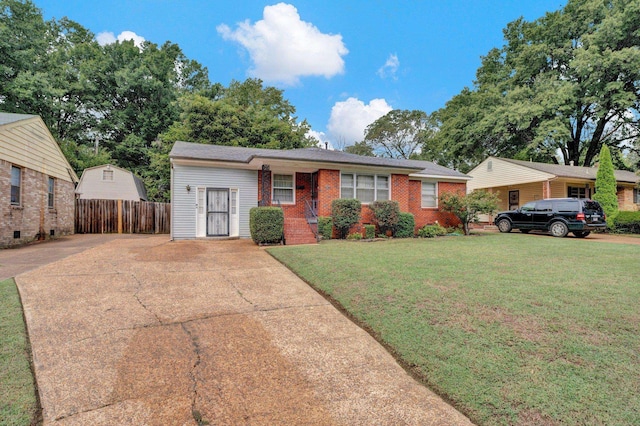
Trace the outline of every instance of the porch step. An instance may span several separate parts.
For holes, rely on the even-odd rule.
[[[285,218],[284,230],[285,238],[286,245],[314,244],[317,242],[314,234],[304,218]]]

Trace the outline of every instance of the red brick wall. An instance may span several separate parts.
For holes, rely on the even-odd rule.
[[[410,197],[409,186],[409,179],[408,175],[391,175],[391,196],[392,200],[398,201],[401,212],[409,212],[409,201]]]
[[[441,211],[437,208],[422,208],[421,203],[421,181],[415,180],[409,181],[410,190],[409,201],[409,207],[408,211],[414,215],[415,219],[416,231],[420,228],[427,224],[432,224],[436,222],[446,227],[452,226],[456,226],[461,223],[453,214]],[[460,183],[438,182],[438,196],[444,192],[466,192],[466,183]]]
[[[305,218],[305,200],[311,202],[311,194],[312,190],[311,185],[311,173],[295,173],[295,205],[285,204],[281,204],[284,212],[285,218]]]
[[[322,169],[318,171],[318,216],[331,216],[331,202],[335,199],[340,198],[340,170],[330,170]]]
[[[21,194],[21,206],[11,206],[10,192],[11,184],[11,163],[0,159],[0,247],[7,247],[22,244],[36,239],[42,228],[45,237],[48,238],[52,229],[55,236],[72,234],[74,230],[75,188],[74,183],[55,178],[55,196],[53,209],[48,209],[48,180],[49,176],[34,170],[22,168]],[[14,231],[20,231],[20,239],[13,239]]]

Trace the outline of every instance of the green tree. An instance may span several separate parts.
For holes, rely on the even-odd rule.
[[[306,147],[315,145],[311,139],[306,136],[310,128],[306,121],[298,122],[293,105],[283,97],[283,92],[273,87],[263,87],[262,81],[255,79],[249,79],[243,82],[232,81],[228,88],[220,88],[209,96],[198,94],[187,94],[178,101],[182,111],[179,119],[167,132],[180,135],[186,141],[209,144],[276,149],[289,149]],[[167,136],[163,134],[162,139],[167,140]]]
[[[640,79],[640,9],[637,0],[570,0],[563,9],[548,14],[530,23],[521,18],[508,24],[504,32],[506,44],[500,49],[493,49],[484,57],[477,73],[474,89],[466,89],[447,103],[444,109],[436,113],[441,130],[434,136],[442,145],[450,162],[456,162],[455,157],[462,156],[473,166],[488,155],[495,155],[558,163],[557,152],[564,164],[592,165],[601,147],[605,144],[618,151],[638,137],[640,94],[637,83]]]
[[[598,171],[596,176],[594,200],[598,201],[602,206],[607,217],[613,219],[618,212],[619,209],[617,195],[617,183],[615,178],[614,169],[609,149],[605,144],[600,151]]]
[[[361,213],[361,202],[356,199],[336,199],[332,201],[331,208],[331,215],[334,226],[338,232],[341,239],[344,239],[348,233],[351,227],[360,221]]]
[[[344,152],[364,156],[369,156],[373,157],[375,154],[372,147],[365,141],[360,141],[348,146],[344,147]]]
[[[439,205],[441,210],[452,213],[461,221],[465,235],[469,235],[469,224],[472,222],[477,222],[480,214],[489,214],[495,211],[498,205],[498,196],[497,194],[479,190],[476,190],[468,194],[458,193],[442,193],[439,198]]]
[[[364,142],[371,147],[374,153],[385,157],[407,159],[416,157],[424,141],[425,133],[432,132],[434,128],[430,119],[425,112],[417,110],[393,110],[375,121],[366,128]]]

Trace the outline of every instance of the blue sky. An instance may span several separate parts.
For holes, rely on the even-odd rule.
[[[102,2],[83,0],[34,0],[46,19],[68,17],[92,31],[101,43],[111,42],[119,37],[143,39],[159,44],[170,41],[179,45],[188,58],[198,61],[208,68],[210,81],[227,85],[233,79],[241,81],[249,77],[259,77],[267,84],[284,90],[284,95],[296,108],[299,119],[307,119],[317,137],[339,147],[361,140],[365,126],[392,109],[418,109],[430,113],[440,108],[466,86],[471,87],[482,56],[492,48],[503,46],[503,30],[508,23],[522,16],[528,21],[565,6],[567,0],[378,0],[270,1],[248,0],[220,1],[192,0],[113,0]]]

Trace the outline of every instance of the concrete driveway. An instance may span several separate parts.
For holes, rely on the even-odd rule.
[[[117,239],[16,277],[25,311],[45,425],[121,425],[282,424],[355,425],[362,424],[465,425],[471,422],[419,383],[413,380],[372,337],[351,322],[307,285],[250,241],[205,242],[201,241],[167,242],[167,236],[152,236],[141,238]]]

